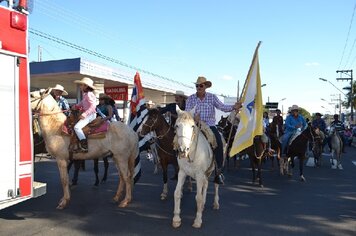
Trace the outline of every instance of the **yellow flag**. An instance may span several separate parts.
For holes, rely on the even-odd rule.
[[[240,122],[237,129],[231,149],[229,155],[231,157],[245,149],[253,144],[253,140],[256,135],[263,135],[263,108],[261,88],[261,83],[259,67],[258,50],[261,43],[260,41],[256,48],[252,62],[246,79],[242,94],[241,101],[243,105],[240,112]]]

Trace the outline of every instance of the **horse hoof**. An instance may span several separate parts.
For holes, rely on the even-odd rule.
[[[119,200],[119,196],[115,196],[113,199],[114,202],[118,202]]]
[[[302,182],[306,182],[306,180],[304,176],[302,175],[300,178],[300,179]]]
[[[262,184],[259,185],[261,186],[259,187],[264,188],[264,185]]]
[[[161,196],[160,196],[162,201],[165,200],[167,200],[167,195],[165,194],[161,194]]]
[[[202,223],[200,222],[194,222],[192,226],[192,227],[197,228],[201,228]]]
[[[118,207],[123,208],[127,207],[129,202],[127,201],[122,201],[118,206]]]
[[[215,210],[219,210],[219,204],[214,203],[213,206],[214,211]]]
[[[177,228],[181,226],[181,221],[173,221],[172,223],[172,227],[175,228]]]

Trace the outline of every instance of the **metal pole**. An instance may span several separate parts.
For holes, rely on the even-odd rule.
[[[341,95],[339,92],[339,117],[341,117]]]
[[[351,111],[351,123],[353,124],[354,119],[353,108],[354,104],[353,99],[353,70],[351,70],[351,91],[350,95]]]

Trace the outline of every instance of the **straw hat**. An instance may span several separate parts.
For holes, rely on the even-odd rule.
[[[68,95],[67,91],[65,91],[63,86],[58,84],[56,84],[56,86],[50,89],[55,90],[57,90],[62,92],[62,95]]]
[[[205,84],[206,86],[206,88],[210,88],[212,86],[212,82],[207,80],[205,77],[201,76],[199,76],[195,84]]]
[[[299,110],[299,107],[296,105],[291,105],[293,106],[290,108],[291,111],[295,110]]]
[[[186,98],[188,96],[186,95],[185,95],[183,91],[179,90],[178,90],[173,94],[166,94],[161,96],[181,96]]]
[[[94,85],[94,84],[93,80],[87,77],[85,77],[80,80],[75,80],[74,83],[80,84],[84,84],[93,89],[97,89],[96,88]]]
[[[154,105],[153,101],[151,100],[150,99],[147,103],[147,105]]]

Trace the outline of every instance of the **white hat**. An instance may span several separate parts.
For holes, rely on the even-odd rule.
[[[299,107],[296,105],[292,105],[292,108],[291,106],[290,111],[297,110],[299,110]]]
[[[86,86],[93,88],[91,89],[96,89],[96,86],[95,88],[93,80],[87,77],[85,77],[80,80],[75,80],[74,83],[83,84],[88,85]]]
[[[149,105],[154,105],[153,101],[151,100],[150,100],[146,103]]]
[[[162,96],[179,96],[186,97],[188,96],[184,94],[186,93],[182,92],[184,91],[178,90],[174,93],[176,94],[167,94]]]
[[[62,92],[62,95],[68,95],[67,91],[65,91],[63,86],[58,84],[56,84],[56,86],[50,89],[55,90],[57,90]]]

